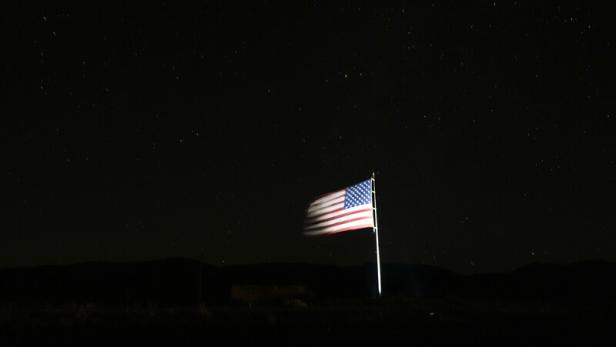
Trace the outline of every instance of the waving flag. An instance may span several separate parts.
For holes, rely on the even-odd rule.
[[[372,196],[372,178],[359,183],[337,191],[322,195],[311,202],[307,209],[304,235],[316,235],[333,234],[346,231],[374,227]]]

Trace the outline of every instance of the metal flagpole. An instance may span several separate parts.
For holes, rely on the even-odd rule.
[[[373,171],[371,180],[372,192],[372,198],[373,212],[374,222],[373,231],[375,235],[376,245],[377,272],[378,286],[378,295],[380,298],[382,294],[381,277],[380,254],[379,246],[378,227],[377,209],[376,202],[375,176],[375,174]]]

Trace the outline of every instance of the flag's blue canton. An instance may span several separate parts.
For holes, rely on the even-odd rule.
[[[346,188],[345,193],[344,208],[346,209],[361,205],[367,204],[371,204],[372,200],[372,192],[371,181],[370,179]]]

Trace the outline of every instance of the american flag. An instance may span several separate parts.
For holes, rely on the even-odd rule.
[[[305,226],[304,231],[304,235],[316,235],[333,234],[346,231],[374,227],[372,199],[372,179],[369,179],[348,187],[344,189],[322,195],[311,202],[307,209]]]

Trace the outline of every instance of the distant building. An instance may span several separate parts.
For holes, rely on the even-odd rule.
[[[232,300],[236,301],[249,303],[260,302],[282,301],[294,299],[301,299],[313,296],[312,292],[303,286],[299,285],[233,285],[231,288],[231,296]]]

